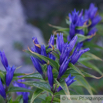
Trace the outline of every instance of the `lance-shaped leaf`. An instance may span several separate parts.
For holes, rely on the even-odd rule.
[[[31,98],[31,99],[30,103],[34,103],[34,101],[44,90],[37,88],[33,94]]]
[[[18,87],[10,87],[8,90],[8,92],[32,92],[32,90],[24,88]]]
[[[38,88],[39,88],[45,91],[52,93],[52,92],[48,83],[44,82],[39,81],[41,82],[34,81],[36,82],[30,81],[31,82],[27,81],[29,82],[21,82],[24,84]]]
[[[59,66],[59,64],[55,61],[49,58],[39,54],[31,51],[26,50],[28,51],[24,51],[26,52],[33,56],[38,57],[38,58],[43,60],[48,63],[53,67],[58,70]]]
[[[0,72],[0,77],[5,84],[5,73],[1,71]]]
[[[92,89],[93,91],[93,89],[86,80],[85,78],[79,75],[73,75],[77,78],[75,78],[83,87],[87,89],[88,92],[92,95],[93,95]]]
[[[20,78],[28,78],[35,79],[39,79],[43,80],[42,76],[38,73],[34,73],[29,75],[24,75],[24,76]]]
[[[99,68],[98,68],[93,64],[89,62],[81,61],[82,64],[96,71],[102,75],[103,75],[103,74],[100,70]]]
[[[91,39],[94,35],[89,36],[85,36],[80,34],[75,34],[78,36],[78,40],[76,41],[81,42],[87,39]]]
[[[95,60],[103,61],[103,59],[100,58],[93,54],[89,52],[86,52],[86,53],[82,55],[80,59],[78,60],[79,62],[82,61]]]
[[[76,66],[71,63],[69,63],[69,67],[70,67],[80,74],[84,77],[84,75]]]
[[[66,85],[65,81],[59,82],[59,80],[58,82],[56,78],[55,81],[61,88],[62,86],[62,88],[66,95],[70,95],[70,94],[67,84]],[[70,100],[70,97],[69,98]]]
[[[96,48],[102,50],[103,50],[103,47],[100,46],[96,44],[88,42],[86,42],[83,44],[87,46],[86,47]]]

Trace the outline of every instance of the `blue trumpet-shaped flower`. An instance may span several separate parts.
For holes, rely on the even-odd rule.
[[[6,70],[8,66],[8,62],[4,52],[1,52],[0,50],[1,61],[3,65],[5,68]]]
[[[34,43],[34,47],[31,48],[32,51],[44,56],[47,56],[46,49],[44,45],[40,45],[36,37],[33,37],[32,39]],[[45,64],[46,63],[43,59],[41,62],[38,58],[38,60],[41,64]]]
[[[6,78],[6,85],[9,86],[13,78],[14,72],[16,68],[13,66],[14,67],[9,67],[8,65],[7,69]]]
[[[5,100],[6,96],[6,93],[1,80],[0,78],[0,94]]]
[[[46,56],[47,56],[46,49],[44,45],[41,45],[41,55]],[[41,62],[38,58],[38,60],[41,64],[45,64],[46,63],[43,59]]]
[[[65,43],[67,44],[64,44],[62,48],[63,48],[62,51],[61,55],[60,56],[60,65],[61,65],[66,57],[69,57],[70,53],[74,47],[76,43],[77,39],[77,36],[74,36],[74,37],[70,42],[69,44]]]
[[[99,21],[100,23],[101,17],[97,14],[98,8],[96,7],[95,6],[93,3],[91,3],[89,9],[87,10],[85,10],[85,16],[84,14],[85,19],[91,20],[91,25],[89,25],[89,28],[91,28],[95,26]]]
[[[49,43],[47,44],[51,45],[54,45],[54,35],[51,35],[50,40],[49,38]]]
[[[49,54],[49,58],[53,60],[55,60],[56,59],[54,55],[50,53]]]
[[[31,88],[28,87],[24,84],[21,83],[26,81],[23,79],[18,79],[18,80],[13,83],[13,84],[15,87],[19,87],[29,89]],[[17,95],[22,95],[23,97],[23,103],[28,103],[29,98],[27,97],[31,94],[28,92],[17,92],[16,91]],[[23,76],[19,76],[18,78],[19,78]]]
[[[73,82],[77,81],[73,79],[76,77],[72,76],[71,77],[71,73],[65,80],[65,81],[67,85],[68,86],[70,86]]]
[[[62,53],[61,51],[60,55],[59,64],[60,62],[59,73],[57,79],[58,81],[61,77],[66,71],[68,67],[69,62],[73,63],[74,65],[76,63],[81,55],[89,50],[89,48],[88,48],[81,50],[81,48],[83,44],[81,43],[78,44],[75,49],[72,55],[71,54],[72,51],[75,45],[77,40],[77,36],[73,36],[75,37],[70,41],[69,45],[68,43],[64,43],[62,46]],[[59,36],[58,34],[58,38],[62,37],[60,38],[63,38],[63,35],[61,35]],[[62,42],[61,40],[60,42]]]
[[[63,48],[64,42],[63,38],[63,34],[61,32],[60,36],[58,33],[57,35],[56,44],[57,48],[60,52],[61,53]]]
[[[43,75],[43,72],[38,60],[39,59],[37,59],[32,56],[30,57],[36,70],[42,75]]]
[[[76,77],[72,76],[71,77],[71,73],[65,80],[65,81],[67,85],[68,86],[70,86],[73,82],[77,81],[73,79]],[[57,89],[58,92],[63,89],[60,87]]]
[[[82,45],[84,45],[82,43],[78,43],[78,44],[75,49],[73,53],[70,58],[71,58],[71,61],[69,61],[73,64],[75,64],[78,60],[82,54],[90,50],[89,48],[88,48],[81,50]]]
[[[48,80],[51,88],[53,88],[53,77],[52,68],[49,64],[47,67],[47,70]]]
[[[14,73],[15,69],[15,67],[14,66],[10,67],[8,64],[7,57],[6,59],[5,53],[0,51],[1,61],[6,70],[6,85],[9,86],[13,78]]]
[[[76,33],[84,35],[84,33],[82,29],[81,30],[79,29],[78,31],[77,27],[79,26],[83,26],[84,24],[87,20],[83,18],[82,13],[83,15],[83,9],[79,14],[79,11],[76,11],[74,8],[74,12],[73,10],[72,14],[69,14],[70,28],[69,34],[71,35],[68,35],[67,40],[69,41],[76,35],[74,34],[78,34]]]
[[[70,60],[67,58],[65,58],[65,59],[61,65],[59,69],[59,73],[57,79],[58,81],[60,79],[63,74],[64,74],[68,67],[68,65]]]
[[[31,48],[33,52],[36,52],[40,54],[41,52],[41,50],[39,46],[40,45],[36,37],[34,37],[32,38],[34,45],[35,46]]]
[[[90,36],[95,35],[96,31],[97,33],[97,28],[95,27],[93,28],[89,31],[87,35],[89,36],[92,35]]]
[[[45,46],[43,45],[41,45],[41,55],[46,56],[47,56]]]
[[[88,32],[87,36],[92,36],[90,37],[92,38],[88,39],[86,40],[89,41],[93,38],[92,37],[93,36],[96,34],[97,30],[97,28],[95,27],[93,28]]]

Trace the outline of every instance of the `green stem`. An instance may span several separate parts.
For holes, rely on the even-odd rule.
[[[6,96],[5,103],[9,102],[8,101],[8,96],[6,93]],[[5,91],[7,93],[8,89],[7,85]]]
[[[54,92],[55,93],[57,88],[57,84],[56,84],[54,89],[52,98],[51,103],[53,103],[54,96]]]
[[[51,103],[53,103],[54,95],[52,97]]]

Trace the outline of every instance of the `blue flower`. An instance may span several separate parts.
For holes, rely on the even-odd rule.
[[[3,65],[5,68],[6,70],[8,66],[8,62],[4,52],[1,52],[0,50],[1,61]]]
[[[77,40],[77,36],[73,36],[75,37],[70,41],[69,45],[68,43],[64,43],[62,46],[62,53],[61,51],[60,55],[59,64],[60,62],[59,73],[57,79],[58,81],[61,77],[66,71],[68,67],[69,62],[73,63],[74,64],[77,62],[81,55],[89,50],[89,48],[88,48],[81,50],[81,47],[84,45],[82,43],[78,43],[78,44],[75,49],[72,55],[71,54],[72,51],[75,45]],[[57,37],[60,38],[60,36]],[[62,42],[61,40],[60,42]]]
[[[99,22],[100,22],[101,18],[97,13],[98,9],[99,8],[95,7],[96,6],[92,3],[91,2],[89,9],[87,10],[85,10],[85,16],[84,14],[85,19],[91,20],[91,25],[88,27],[89,29],[93,27]]]
[[[61,53],[63,48],[64,42],[63,38],[63,34],[61,32],[59,36],[59,34],[57,34],[56,44],[57,48],[60,52]]]
[[[54,35],[51,35],[50,40],[49,38],[49,43],[47,44],[51,45],[54,45]]]
[[[13,78],[14,72],[16,68],[14,66],[10,67],[8,65],[7,69],[6,78],[6,85],[9,86]]]
[[[56,59],[54,55],[50,53],[49,54],[49,58],[53,60],[55,60]]]
[[[83,15],[83,9],[79,14],[79,11],[77,11],[77,13],[75,8],[73,12],[72,10],[72,14],[69,14],[70,28],[69,34],[71,35],[68,35],[67,40],[69,41],[76,35],[74,34],[78,34],[76,33],[84,35],[84,31],[82,29],[80,30],[76,29],[76,27],[81,26],[85,25],[84,24],[87,20],[83,18],[82,13]]]
[[[67,43],[62,46],[62,52],[60,56],[60,65],[61,65],[66,57],[69,57],[70,53],[74,47],[76,43],[77,39],[77,36],[75,36],[70,42],[68,45]]]
[[[73,79],[76,77],[72,76],[71,77],[71,73],[65,80],[65,81],[67,85],[68,86],[70,86],[73,82],[77,81]],[[61,89],[62,91],[62,87],[58,86],[60,87],[57,89],[58,93]]]
[[[92,36],[90,37],[92,38],[88,39],[86,40],[89,41],[93,38],[92,37],[93,36],[96,34],[97,30],[97,28],[95,27],[93,28],[88,32],[87,36]]]
[[[31,48],[32,51],[44,56],[47,56],[46,49],[44,45],[40,45],[36,37],[33,37],[32,39],[34,43],[34,47]],[[38,58],[38,60],[41,64],[45,64],[46,62],[43,60],[39,60]]]
[[[32,51],[40,54],[41,52],[41,50],[39,46],[40,46],[40,45],[36,37],[34,37],[32,38],[34,45],[35,46],[31,48]]]
[[[30,57],[36,70],[42,75],[43,75],[43,72],[38,60],[39,59],[37,59],[32,56]]]
[[[53,88],[53,77],[52,68],[49,64],[47,67],[47,70],[48,80],[51,88]]]
[[[5,100],[6,96],[6,93],[1,80],[0,78],[0,94]]]
[[[59,69],[59,73],[57,79],[58,81],[60,79],[63,74],[64,74],[68,67],[68,65],[70,60],[67,58],[65,58],[65,59],[61,65]]]
[[[46,56],[47,56],[45,46],[43,45],[41,45],[41,55]]]
[[[88,48],[81,50],[81,48],[83,44],[82,43],[78,43],[78,44],[75,49],[73,53],[70,58],[71,58],[70,62],[73,64],[75,64],[78,60],[82,54],[90,50],[89,48]]]
[[[24,84],[21,83],[26,81],[23,79],[18,79],[18,80],[13,83],[13,84],[15,87],[19,87],[29,89],[31,88],[28,87]],[[23,103],[28,103],[29,98],[27,97],[31,94],[28,92],[17,92],[16,91],[17,95],[22,95],[23,97]],[[23,76],[18,76],[18,78],[21,78]]]
[[[14,66],[10,67],[8,64],[7,57],[6,59],[5,53],[0,51],[1,61],[6,70],[6,85],[9,86],[13,78],[14,72],[16,68]]]
[[[46,49],[44,45],[41,45],[41,55],[46,56],[47,56]],[[45,64],[46,63],[43,59],[41,62],[38,58],[38,60],[41,64]]]

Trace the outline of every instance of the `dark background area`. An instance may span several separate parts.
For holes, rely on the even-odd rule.
[[[27,18],[26,18],[28,23],[32,23],[30,24],[37,26],[39,28],[40,28],[43,33],[44,38],[47,42],[49,38],[52,33],[53,29],[54,28],[49,27],[48,24],[49,23],[53,25],[58,25],[63,27],[67,27],[66,22],[65,24],[65,20],[68,15],[68,13],[70,13],[75,7],[77,11],[78,9],[80,12],[82,8],[84,11],[89,8],[90,3],[93,3],[98,7],[99,13],[103,12],[103,0],[21,0],[21,2],[24,8],[24,12]]]

